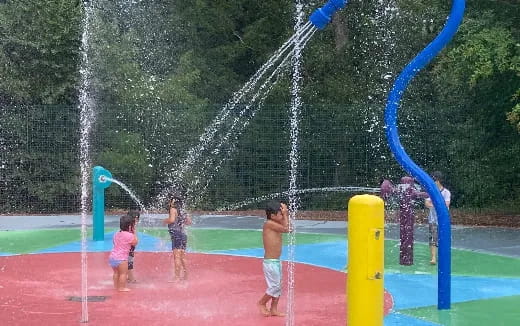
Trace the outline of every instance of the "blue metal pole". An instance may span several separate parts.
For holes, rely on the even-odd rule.
[[[107,170],[100,166],[96,166],[93,168],[92,179],[93,203],[92,207],[93,215],[93,241],[104,241],[104,189],[108,187],[113,182],[108,179],[112,179],[111,173]]]
[[[401,98],[406,88],[413,77],[437,55],[451,40],[457,31],[463,17],[465,5],[465,0],[453,0],[450,14],[444,27],[437,37],[414,58],[404,69],[395,81],[388,97],[385,115],[386,134],[390,148],[399,164],[425,187],[431,198],[438,216],[439,232],[438,293],[438,309],[450,309],[451,301],[451,227],[450,214],[442,196],[433,179],[426,173],[408,156],[400,142],[397,127],[397,112]]]

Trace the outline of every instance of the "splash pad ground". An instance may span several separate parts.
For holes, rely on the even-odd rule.
[[[254,304],[264,290],[260,258],[263,254],[259,229],[263,219],[256,217],[218,216],[201,216],[196,219],[197,224],[190,230],[189,279],[185,284],[169,283],[169,242],[165,229],[158,227],[159,216],[150,218],[141,229],[140,242],[136,256],[136,275],[139,281],[130,293],[118,293],[112,290],[111,271],[106,262],[117,217],[106,218],[106,240],[88,243],[88,313],[90,325],[163,325],[174,322],[189,325],[285,325],[284,318],[261,317]],[[520,322],[520,314],[517,308],[520,303],[520,231],[513,229],[479,228],[454,228],[454,247],[458,244],[465,248],[453,250],[452,310],[438,311],[436,307],[436,268],[427,264],[427,246],[417,241],[415,249],[415,265],[408,267],[397,265],[398,258],[395,226],[388,224],[385,248],[385,325],[514,325]],[[51,325],[78,325],[81,317],[81,247],[76,216],[22,217],[0,217],[0,321],[2,325],[32,325],[36,322]],[[295,325],[345,325],[345,267],[347,247],[344,222],[297,221],[297,244],[295,252]],[[424,230],[418,227],[416,240],[424,240]],[[280,305],[285,308],[287,298],[283,295]]]

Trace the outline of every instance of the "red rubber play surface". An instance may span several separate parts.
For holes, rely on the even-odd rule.
[[[136,257],[136,277],[139,282],[131,285],[132,292],[120,293],[113,290],[111,269],[107,263],[108,253],[88,253],[88,296],[107,296],[103,302],[88,302],[88,325],[186,325],[285,325],[285,318],[261,316],[255,304],[265,290],[261,260],[256,258],[188,253],[189,280],[184,284],[168,283],[170,268],[170,253],[139,253]],[[81,318],[81,302],[71,301],[70,297],[81,297],[81,258],[79,253],[62,253],[58,254],[25,255],[0,257],[0,266],[3,270],[0,291],[0,319],[3,325],[78,325]],[[345,291],[346,273],[302,264],[295,264],[295,325],[346,325]],[[391,296],[385,292],[385,316],[391,308],[392,304]],[[280,310],[285,311],[287,291],[280,300]]]

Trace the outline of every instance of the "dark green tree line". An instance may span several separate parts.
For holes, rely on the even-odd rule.
[[[231,97],[293,32],[295,10],[293,1],[190,1],[153,0],[144,2],[113,1],[7,0],[0,3],[0,129],[1,211],[76,210],[79,185],[78,137],[79,124],[78,97],[81,69],[91,69],[96,118],[92,138],[92,162],[106,167],[147,201],[161,191],[166,177],[183,160],[187,150],[198,143],[198,137]],[[410,155],[426,170],[445,170],[456,198],[455,205],[487,207],[520,200],[519,92],[520,88],[519,26],[520,4],[513,0],[477,0],[468,3],[464,21],[453,42],[416,77],[406,92],[399,115],[401,139]],[[351,185],[376,186],[380,176],[399,178],[403,173],[387,148],[382,119],[388,91],[402,67],[438,34],[450,10],[449,1],[373,0],[351,2],[324,31],[317,32],[304,51],[302,66],[302,112],[300,124],[300,154],[299,185],[304,188]],[[287,189],[289,138],[287,129],[290,100],[290,74],[288,70],[271,92],[208,189],[206,207]],[[80,67],[82,25],[86,4],[92,6],[89,41],[89,67]],[[125,196],[119,188],[108,189],[113,201]],[[308,15],[320,3],[308,2],[304,9]],[[307,206],[317,207],[310,197]]]

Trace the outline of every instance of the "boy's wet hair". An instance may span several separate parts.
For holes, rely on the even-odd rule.
[[[281,212],[281,202],[278,200],[272,200],[268,202],[267,201],[265,212],[266,210],[266,213],[267,219],[271,219],[271,215],[273,214],[277,214],[280,210]]]
[[[438,182],[443,183],[444,179],[444,176],[442,172],[438,171],[434,171],[432,174],[432,176],[435,182],[436,181],[440,181]]]
[[[129,232],[131,227],[134,223],[134,218],[128,215],[122,215],[120,219],[120,230],[123,231],[127,231]]]
[[[134,219],[139,219],[140,217],[140,211],[138,210],[129,210],[127,214],[129,216],[133,218]]]

